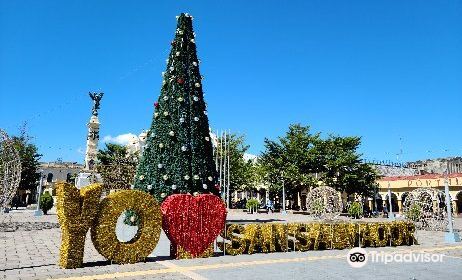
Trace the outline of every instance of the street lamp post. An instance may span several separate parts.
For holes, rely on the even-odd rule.
[[[388,182],[388,193],[389,205],[389,209],[390,207],[389,212],[388,219],[391,220],[395,220],[395,217],[393,211],[392,200],[390,186],[390,182]]]
[[[453,243],[460,242],[460,236],[455,232],[453,230],[452,212],[451,201],[449,194],[449,188],[448,183],[447,172],[446,171],[445,184],[445,198],[447,211],[448,223],[448,232],[445,232],[445,242],[448,243]]]
[[[43,177],[42,174],[43,170],[40,170],[40,178],[38,190],[37,199],[37,208],[35,212],[34,211],[34,216],[42,216],[43,213],[42,212],[40,208],[40,199],[42,188],[43,181]]]
[[[282,189],[283,207],[282,214],[287,214],[286,210],[285,206],[286,208],[285,192],[285,187],[283,175],[283,171],[282,173],[281,179],[282,183]]]

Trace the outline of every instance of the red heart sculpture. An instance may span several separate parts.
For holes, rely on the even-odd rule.
[[[226,209],[224,204],[220,198],[212,194],[201,194],[197,196],[193,196],[189,194],[176,194],[167,197],[161,206],[162,216],[162,226],[167,236],[174,245],[178,245],[195,257],[203,253],[223,230],[226,219]]]

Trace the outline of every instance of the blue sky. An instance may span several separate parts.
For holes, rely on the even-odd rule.
[[[209,118],[213,129],[229,129],[246,135],[251,152],[257,154],[262,150],[264,137],[274,138],[284,133],[290,123],[309,124],[315,132],[363,136],[361,151],[367,159],[396,160],[402,148],[401,160],[407,160],[462,155],[462,1],[289,1],[172,1],[0,1],[0,127],[14,134],[21,123],[27,120],[29,129],[45,160],[83,161],[86,136],[86,123],[90,116],[91,101],[87,92],[102,89],[105,93],[100,111],[101,137],[140,132],[150,126],[154,102],[160,93],[161,77],[176,24],[175,16],[181,12],[193,14],[204,87],[209,108]]]

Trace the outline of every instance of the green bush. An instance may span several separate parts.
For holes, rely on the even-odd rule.
[[[40,208],[43,212],[46,215],[49,210],[53,207],[54,202],[53,198],[48,191],[46,191],[41,195],[40,200]]]
[[[352,202],[348,208],[348,214],[351,216],[349,217],[358,218],[361,216],[362,216],[363,212],[362,206],[360,202],[355,202],[357,201],[353,202]]]
[[[260,203],[258,199],[252,198],[253,199],[249,199],[246,204],[246,208],[249,208],[254,209],[259,207]]]

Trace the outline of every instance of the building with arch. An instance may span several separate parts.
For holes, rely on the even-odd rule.
[[[369,208],[376,208],[380,211],[383,204],[379,205],[380,201],[386,205],[390,210],[388,198],[388,189],[389,187],[392,195],[392,211],[402,213],[403,209],[403,205],[407,195],[412,191],[419,188],[429,188],[444,192],[445,180],[448,180],[449,192],[453,209],[456,214],[462,214],[462,173],[453,173],[448,175],[440,174],[431,174],[407,176],[394,176],[384,177],[378,180],[379,188],[375,201],[373,198],[369,198]],[[373,207],[375,203],[378,207]]]

